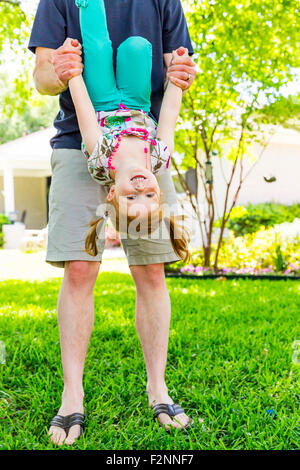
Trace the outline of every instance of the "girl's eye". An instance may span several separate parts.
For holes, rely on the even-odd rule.
[[[149,198],[153,198],[154,197],[154,193],[148,193],[145,195]]]
[[[126,197],[128,198],[126,199],[133,200],[137,197],[134,195],[130,195]]]

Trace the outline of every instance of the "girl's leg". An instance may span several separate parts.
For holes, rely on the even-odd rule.
[[[113,65],[113,51],[107,27],[105,6],[103,0],[76,0],[76,3],[80,10],[79,14],[81,31],[83,43],[84,59],[84,66],[83,77],[91,100],[96,111],[110,111],[118,108],[120,101],[120,93],[116,86],[116,82]]]
[[[152,62],[152,44],[147,40],[139,36],[133,36],[126,39],[119,47],[117,53],[116,73],[117,85],[121,94],[121,102],[126,106],[132,109],[141,109],[149,113],[151,106],[151,93],[152,89],[151,84]]]

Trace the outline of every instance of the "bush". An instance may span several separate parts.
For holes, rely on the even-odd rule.
[[[2,225],[5,224],[10,224],[10,220],[8,218],[5,214],[0,214],[0,232],[2,232]]]
[[[2,227],[3,224],[10,224],[10,220],[8,218],[5,214],[0,214],[0,248],[2,247],[4,242],[3,238]]]
[[[234,237],[233,234],[225,244],[224,242],[219,258],[219,265],[222,266],[240,268],[251,268],[257,270],[267,270],[279,272],[284,272],[289,269],[292,271],[300,271],[300,237],[295,237],[292,239],[287,239],[283,237],[273,228],[268,229],[263,228],[255,233],[248,234],[243,237]]]
[[[296,218],[300,218],[300,204],[296,204],[288,206],[272,203],[267,203],[263,204],[250,204],[246,206],[238,206],[233,209],[228,223],[227,228],[233,231],[235,236],[242,236],[251,233],[257,232],[262,227],[269,228],[284,222],[291,222]],[[220,220],[215,223],[216,228],[220,226],[221,222]]]
[[[273,228],[267,229],[263,228],[255,233],[245,235],[244,237],[235,237],[232,231],[228,240],[223,242],[219,257],[219,265],[223,272],[258,273],[268,273],[275,272],[287,274],[300,274],[300,237],[287,238],[281,235]],[[177,271],[201,274],[208,268],[203,269],[203,259],[202,250],[193,252],[190,264],[185,266],[182,262],[175,263],[167,267],[167,271]],[[212,261],[216,251],[216,245],[212,246]]]

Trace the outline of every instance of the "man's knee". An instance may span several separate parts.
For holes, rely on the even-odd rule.
[[[138,289],[146,289],[148,288],[152,290],[157,290],[161,289],[165,287],[165,283],[164,264],[155,264],[143,266],[132,266],[130,267],[133,278]]]
[[[65,279],[69,286],[78,289],[82,289],[93,288],[98,274],[100,264],[99,262],[81,261],[71,261],[66,263],[65,270]]]

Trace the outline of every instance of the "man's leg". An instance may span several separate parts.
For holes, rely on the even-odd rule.
[[[93,289],[97,276],[100,264],[99,262],[79,261],[71,261],[66,263],[65,271],[58,299],[57,307],[60,336],[61,354],[64,378],[64,387],[62,395],[62,404],[57,414],[64,416],[77,412],[83,414],[83,402],[84,394],[82,382],[84,364],[89,341],[93,326],[94,309],[93,300]],[[65,443],[72,444],[76,438],[80,435],[80,426],[76,425],[70,428],[67,439],[65,430],[51,425],[49,432],[52,442],[61,445],[66,437]]]
[[[147,373],[147,391],[150,405],[161,403],[173,404],[173,400],[169,397],[167,387],[165,381],[165,371],[167,359],[167,355],[171,310],[169,294],[166,286],[163,263],[145,266],[130,266],[131,272],[136,285],[136,325],[144,355]],[[188,424],[189,418],[184,414],[177,415],[176,419],[181,425],[171,420],[169,416],[163,413],[159,415],[159,423],[180,428]]]
[[[95,217],[97,208],[100,203],[104,203],[106,196],[106,190],[100,185],[93,181],[88,172],[85,159],[81,151],[73,149],[54,149],[51,159],[52,178],[49,196],[49,212],[47,262],[57,266],[65,268],[64,278],[61,287],[57,304],[61,344],[62,359],[65,383],[60,414],[66,415],[82,411],[83,394],[82,385],[82,374],[87,347],[93,324],[93,289],[100,265],[105,239],[101,236],[97,243],[99,254],[95,257],[88,255],[84,250],[84,243],[89,227],[90,220]],[[63,429],[51,427],[52,441],[61,444],[66,435]],[[79,435],[79,430],[77,426],[71,429],[66,443],[72,443],[74,437]]]

